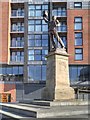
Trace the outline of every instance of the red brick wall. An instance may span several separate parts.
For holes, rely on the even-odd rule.
[[[16,84],[8,83],[0,83],[0,93],[7,93],[11,94],[11,102],[16,102]]]
[[[88,42],[89,42],[88,29],[89,26],[88,25],[89,20],[88,19],[88,10],[83,9],[85,10],[77,10],[73,9],[75,10],[67,10],[67,22],[68,30],[66,31],[68,31],[67,35],[68,47],[68,52],[70,55],[69,60],[69,64],[88,64],[88,58],[89,54],[88,47],[89,47]],[[83,19],[83,30],[82,28],[83,36],[83,46],[81,46],[79,47],[74,45],[74,17],[82,17]],[[74,55],[75,51],[74,52],[75,48],[83,48],[83,60],[81,61],[75,61],[74,59],[75,55],[74,57],[75,53]]]
[[[88,49],[89,53],[88,60],[90,65],[90,8],[88,11],[88,22],[89,20],[88,25],[88,35],[89,39],[88,37],[89,44],[89,48]]]
[[[7,63],[8,59],[8,24],[9,20],[8,22],[9,18],[9,3],[7,2],[0,2],[0,24],[1,22],[0,27],[1,28],[0,32],[1,36],[0,34],[0,48],[1,46],[0,51],[0,62],[5,63]]]

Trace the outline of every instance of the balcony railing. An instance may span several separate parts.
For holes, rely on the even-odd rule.
[[[24,25],[20,25],[14,24],[11,26],[11,32],[20,32],[18,31],[24,32]]]
[[[24,17],[24,10],[12,10],[11,13],[11,17]]]
[[[17,48],[21,48],[19,47],[23,48],[24,46],[24,42],[20,42],[22,43],[12,43],[10,47],[11,47],[14,48],[12,47]]]
[[[67,30],[67,26],[57,26],[57,31],[60,32],[66,32]]]
[[[11,3],[24,3],[26,1],[24,0],[11,0]]]
[[[11,42],[10,47],[24,47],[24,37],[19,37],[21,36],[17,37],[13,37],[11,38]]]
[[[59,16],[63,17],[67,16],[67,11],[66,10],[62,11],[64,10],[56,10],[58,9],[54,10],[53,9],[52,14],[55,16]]]
[[[23,74],[14,75],[12,74],[1,75],[0,73],[0,81],[8,81],[6,82],[11,81],[11,82],[18,81],[23,81]]]
[[[10,62],[18,62],[16,63],[22,62],[23,64],[24,60],[24,56],[10,56]]]

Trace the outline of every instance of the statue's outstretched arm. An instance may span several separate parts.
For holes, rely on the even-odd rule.
[[[48,19],[45,17],[43,17],[44,21],[47,23],[49,23]]]
[[[43,18],[46,23],[49,23],[48,18],[48,12],[47,11],[43,11]]]

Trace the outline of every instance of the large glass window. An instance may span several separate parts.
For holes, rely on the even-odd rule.
[[[46,80],[46,66],[44,65],[29,65],[28,68],[28,77],[30,81],[39,80],[37,81]]]
[[[28,59],[29,61],[32,60],[38,61],[45,60],[45,55],[49,54],[48,53],[48,52],[47,48],[45,51],[45,49],[41,50],[36,49],[34,50],[28,50]]]
[[[66,16],[67,15],[66,8],[67,7],[61,7],[57,8],[59,7],[54,6],[52,13],[53,15],[58,16]]]
[[[67,26],[66,22],[61,22],[60,24],[62,25],[58,26],[57,27],[58,32],[59,31],[66,32],[67,30]]]
[[[2,67],[2,74],[6,74],[6,68],[4,67]]]
[[[67,48],[67,37],[65,36],[60,36],[66,48]]]
[[[28,16],[31,17],[36,17],[34,16],[39,17],[43,16],[42,15],[43,10],[47,10],[48,9],[48,5],[42,5],[44,4],[40,5],[33,5],[29,4],[28,9]]]
[[[2,67],[0,67],[0,74],[2,74]]]
[[[74,28],[76,30],[82,30],[82,17],[75,17],[75,21]]]
[[[23,67],[21,65],[19,68],[19,74],[22,75],[23,75]]]
[[[2,73],[0,73],[1,74],[0,77],[0,81],[17,81],[15,80],[20,81],[24,80],[23,79],[23,66],[12,66],[8,65],[10,66],[4,66],[6,67],[2,66],[2,68],[1,67],[0,69],[3,69],[2,70]]]
[[[70,64],[69,71],[70,76],[69,74],[70,77],[70,81],[72,82],[76,82],[83,81],[81,82],[85,81],[89,81],[90,79],[89,72],[90,66],[85,65],[87,66],[84,65],[73,65],[75,66],[71,65]]]
[[[83,42],[82,37],[82,32],[76,32],[75,35],[75,45],[77,46],[81,46],[82,44],[82,40]]]
[[[43,31],[48,31],[48,25],[44,22],[42,21],[44,20],[28,20],[28,31],[30,32],[34,32],[34,31],[38,32]]]
[[[48,35],[41,35],[37,34],[35,35],[28,35],[28,46],[31,47],[35,47],[33,46],[40,47],[42,46],[43,47],[48,47]]]
[[[72,82],[78,81],[77,80],[77,67],[71,67],[69,68],[70,72],[69,70],[70,74],[71,83]]]
[[[16,75],[18,75],[18,67],[16,66],[14,67],[13,68],[13,73]]]
[[[28,62],[29,60],[28,65],[28,79],[31,80],[37,80],[41,81],[42,80],[46,80],[46,63],[45,59],[46,60],[45,56],[48,52],[47,53],[48,49],[48,24],[41,18],[43,17],[41,17],[44,10],[48,10],[48,4],[29,4],[28,7]],[[33,62],[33,66],[32,64]]]
[[[12,74],[13,72],[12,71],[12,67],[7,67],[6,72],[6,74]]]
[[[83,49],[81,48],[76,48],[75,51],[75,60],[82,60],[83,58]]]
[[[42,80],[46,80],[46,65],[42,65]]]
[[[40,81],[41,79],[41,65],[32,65],[28,66],[28,74],[29,80],[36,80]]]

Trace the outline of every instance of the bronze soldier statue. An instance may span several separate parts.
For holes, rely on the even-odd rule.
[[[48,23],[49,27],[49,32],[48,30],[50,37],[51,41],[54,48],[55,49],[56,49],[56,45],[54,41],[54,37],[55,37],[61,46],[61,48],[64,48],[65,50],[65,46],[63,42],[59,36],[57,30],[56,31],[56,26],[60,23],[57,19],[56,16],[52,16],[52,21],[49,21],[48,19],[48,15],[47,11],[43,11],[43,18],[46,23]]]

